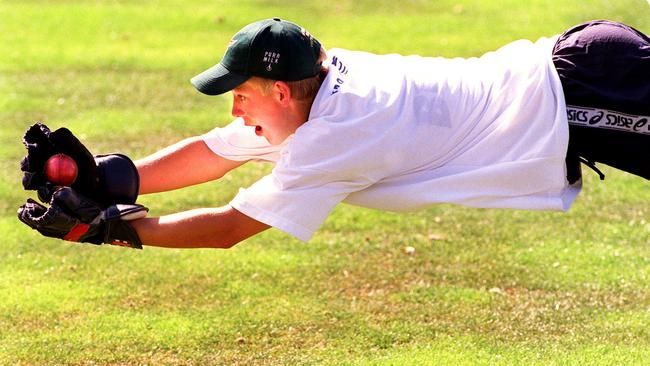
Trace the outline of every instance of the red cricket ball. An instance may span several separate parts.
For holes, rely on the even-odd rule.
[[[59,186],[69,186],[73,184],[77,177],[78,173],[78,168],[76,162],[69,156],[61,153],[51,156],[46,162],[44,168],[44,173],[49,182]]]

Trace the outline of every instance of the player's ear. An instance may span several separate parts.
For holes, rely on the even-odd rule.
[[[291,98],[291,90],[289,86],[286,82],[280,81],[276,81],[274,84],[274,90],[276,97],[279,102],[284,104],[288,102]]]

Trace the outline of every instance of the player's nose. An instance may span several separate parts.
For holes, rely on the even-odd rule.
[[[242,117],[244,114],[243,110],[234,103],[233,104],[231,112],[231,113],[233,117]]]

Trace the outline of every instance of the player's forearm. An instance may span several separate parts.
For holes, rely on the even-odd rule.
[[[140,176],[140,194],[159,192],[171,190],[205,182],[219,178],[232,169],[244,163],[227,160],[215,154],[208,148],[200,137],[193,137],[181,141],[135,162]]]
[[[144,245],[174,248],[228,248],[249,237],[267,229],[269,226],[252,219],[227,206],[220,208],[210,208],[196,209],[155,218],[149,218],[133,221],[131,225],[135,229]]]

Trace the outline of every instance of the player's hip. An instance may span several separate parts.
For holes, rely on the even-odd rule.
[[[650,154],[650,38],[641,32],[627,25],[605,20],[599,20],[578,25],[568,30],[560,36],[553,50],[553,61],[561,81],[566,102],[570,133],[570,138],[567,164],[570,176],[580,157],[591,162],[600,162],[637,175],[650,179],[650,165],[647,158]]]

